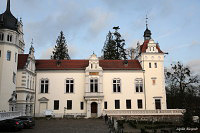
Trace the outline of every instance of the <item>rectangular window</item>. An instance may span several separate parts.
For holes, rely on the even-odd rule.
[[[1,49],[0,51],[0,58],[1,56]]]
[[[74,91],[74,80],[73,79],[69,79],[67,80],[66,81],[66,93],[73,93]]]
[[[113,82],[113,92],[121,92],[121,83],[120,79],[114,79]]]
[[[3,41],[4,39],[4,34],[2,33],[0,33],[0,40]]]
[[[16,81],[16,74],[17,73],[13,72],[13,82],[15,85]]]
[[[11,59],[11,51],[7,51],[7,60],[10,61]]]
[[[115,109],[120,109],[120,100],[115,100]]]
[[[104,104],[104,109],[107,109],[107,101],[105,101]]]
[[[131,109],[131,100],[126,100],[126,109]]]
[[[142,100],[140,99],[137,100],[138,105],[138,109],[142,109],[143,108],[142,105]]]
[[[157,67],[157,63],[154,63],[155,67],[156,69]]]
[[[17,62],[17,53],[15,53],[15,62]]]
[[[157,109],[161,109],[161,100],[159,99],[155,99],[155,108]]]
[[[72,108],[72,100],[67,100],[67,110],[71,110]]]
[[[149,68],[151,68],[151,63],[149,63]]]
[[[47,80],[41,80],[41,93],[48,93],[49,83],[49,81]]]
[[[141,79],[136,79],[135,82],[136,92],[143,92],[143,80]]]
[[[90,92],[98,92],[98,79],[90,79]]]
[[[81,102],[80,105],[80,109],[83,110],[84,108],[84,102]]]
[[[59,100],[54,100],[54,110],[59,110]]]
[[[156,79],[152,79],[152,85],[155,85],[156,83]]]

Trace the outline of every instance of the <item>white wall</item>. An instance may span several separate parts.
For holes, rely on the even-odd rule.
[[[104,101],[107,101],[108,110],[114,110],[115,108],[115,100],[120,100],[120,109],[118,110],[126,110],[126,100],[131,100],[131,109],[133,110],[137,110],[138,108],[137,103],[137,99],[142,99],[143,101],[143,110],[144,108],[144,102],[145,100],[144,91],[140,93],[141,92],[136,92],[135,85],[135,80],[136,78],[140,78],[143,79],[143,73],[142,71],[126,70],[107,70],[103,71],[103,83],[104,97]],[[113,79],[114,79],[117,78],[121,79],[121,92],[113,92]],[[104,104],[102,104],[102,109],[104,109]]]
[[[37,71],[36,91],[36,117],[40,111],[40,102],[37,100],[43,97],[49,99],[47,106],[47,109],[53,110],[55,111],[54,112],[57,116],[62,115],[63,115],[64,111],[64,107],[67,107],[67,100],[72,100],[72,110],[66,110],[66,113],[86,113],[86,104],[83,96],[84,96],[85,74],[84,70],[76,70],[78,71],[68,70],[64,71],[60,70],[62,71]],[[65,93],[65,83],[67,78],[73,78],[74,80],[74,93]],[[40,93],[40,80],[42,79],[48,79],[49,81],[49,90],[48,94],[44,94]],[[54,105],[54,100],[59,100],[59,110],[54,110]],[[80,102],[84,102],[84,110],[80,110]]]

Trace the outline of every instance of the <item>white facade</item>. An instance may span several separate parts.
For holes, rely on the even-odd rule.
[[[164,74],[164,54],[156,43],[151,38],[151,34],[150,30],[146,29],[144,37],[145,39],[142,45],[138,44],[135,57],[135,60],[122,61],[116,60],[99,60],[95,54],[92,54],[89,60],[64,60],[60,61],[50,60],[35,60],[34,53],[34,48],[31,46],[29,54],[23,54],[25,44],[23,38],[23,27],[21,19],[16,30],[5,26],[0,28],[0,111],[19,111],[24,115],[31,115],[35,114],[36,117],[44,117],[44,110],[53,110],[56,117],[68,117],[72,116],[91,117],[99,117],[108,112],[111,114],[115,113],[124,112],[130,115],[130,112],[138,111],[147,112],[153,110],[154,112],[158,110],[166,110],[166,98]],[[7,12],[9,12],[9,8],[7,7]],[[10,1],[8,0],[8,6]]]
[[[44,110],[53,110],[56,117],[69,116],[77,116],[82,115],[88,117],[100,117],[104,111],[119,110],[123,111],[126,110],[166,110],[166,95],[165,93],[163,63],[163,54],[157,54],[155,53],[149,57],[155,56],[154,58],[162,57],[161,59],[150,60],[153,63],[157,62],[157,67],[150,69],[147,63],[147,61],[149,65],[149,60],[142,61],[141,60],[141,65],[144,64],[144,69],[138,70],[105,70],[100,66],[99,61],[95,54],[91,55],[88,66],[83,70],[37,70],[36,93],[36,108],[35,112],[38,117],[44,116]],[[73,93],[66,93],[66,80],[73,80]],[[41,85],[43,80],[48,81],[48,92],[44,93],[41,89]],[[95,90],[95,87],[91,87],[91,80],[97,80],[97,90]],[[72,108],[67,109],[67,100],[72,100]],[[54,100],[59,101],[59,108],[55,110],[54,104]],[[114,86],[120,85],[120,90],[114,91]],[[141,90],[137,90],[138,80],[140,82]],[[155,100],[158,100],[157,107],[155,106]],[[155,80],[156,84],[152,84],[152,79]],[[119,105],[116,105],[116,100],[119,100]],[[83,102],[83,109],[81,109],[81,102]],[[137,103],[139,99],[142,103]],[[116,83],[113,83],[115,79]],[[159,104],[160,99],[160,106]]]

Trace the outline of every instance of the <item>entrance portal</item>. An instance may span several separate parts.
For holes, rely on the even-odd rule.
[[[98,110],[97,103],[96,102],[92,102],[91,105],[91,117],[97,117],[97,108]]]

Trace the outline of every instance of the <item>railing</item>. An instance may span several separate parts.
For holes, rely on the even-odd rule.
[[[3,120],[10,119],[21,116],[21,112],[0,112],[0,121]]]
[[[103,92],[85,92],[85,97],[103,97],[103,95],[104,97]]]
[[[184,115],[182,114],[186,111],[183,109],[167,109],[165,110],[104,110],[103,112],[104,116],[105,114],[113,116],[128,115]]]

